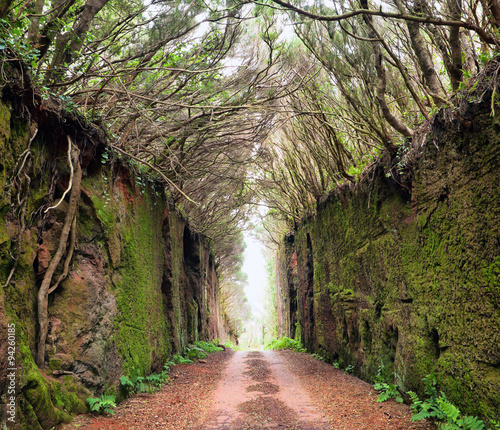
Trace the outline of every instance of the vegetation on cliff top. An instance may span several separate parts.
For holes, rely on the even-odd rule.
[[[229,1],[121,1],[97,0],[54,2],[43,0],[27,2],[4,0],[0,9],[0,49],[4,63],[20,58],[42,90],[42,97],[51,108],[77,111],[106,128],[112,149],[140,163],[141,168],[164,183],[168,192],[188,216],[193,227],[213,239],[217,249],[225,249],[245,220],[247,204],[266,204],[276,218],[290,225],[313,208],[317,199],[343,181],[352,181],[382,148],[397,157],[398,147],[418,135],[417,128],[440,108],[452,106],[465,89],[478,85],[474,78],[497,52],[500,9],[495,2],[484,4],[473,1],[409,1],[389,0],[374,4],[367,2],[306,3],[271,0],[265,2]],[[452,115],[467,128],[472,122],[456,109]]]

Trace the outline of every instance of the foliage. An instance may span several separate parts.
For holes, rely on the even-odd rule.
[[[172,359],[176,364],[192,364],[193,362],[193,360],[186,358],[179,354],[175,354]]]
[[[170,370],[170,362],[164,366],[165,370],[158,374],[154,373],[146,377],[134,375],[129,377],[125,375],[122,375],[119,380],[123,391],[126,397],[138,393],[151,393],[157,390],[163,384],[169,381],[168,371]]]
[[[211,342],[198,341],[194,343],[195,346],[211,354],[220,351],[224,350],[223,349],[222,347],[218,346],[219,342],[219,340],[217,339]]]
[[[242,347],[229,340],[227,340],[222,344],[227,348],[229,348],[235,351],[239,351],[242,350]]]
[[[195,345],[188,345],[185,349],[183,354],[185,358],[190,360],[193,361],[197,359],[204,359],[208,356],[204,349],[201,348]]]
[[[178,355],[174,355],[173,361],[183,364],[188,364],[192,363],[195,359],[204,359],[210,354],[223,350],[223,348],[218,345],[218,339],[210,342],[201,341],[197,341],[187,346],[184,351],[183,356]]]
[[[383,402],[393,398],[397,402],[402,404],[403,400],[396,384],[392,384],[384,382],[376,382],[374,385],[375,390],[379,391],[379,395],[377,399],[378,402]]]
[[[326,357],[322,355],[317,353],[313,353],[312,356],[318,360],[324,362],[326,361]]]
[[[164,370],[168,372],[169,370],[170,372],[170,368],[176,364],[174,363],[176,362],[168,360],[170,361],[167,361],[164,365]]]
[[[345,369],[344,370],[346,373],[351,374],[353,373],[355,368],[354,365],[347,365]]]
[[[265,345],[265,349],[272,350],[285,350],[289,349],[298,352],[306,352],[306,349],[302,346],[301,342],[287,337],[283,337],[269,343]]]
[[[89,403],[91,411],[93,411],[101,414],[102,413],[107,414],[114,415],[114,409],[116,406],[116,396],[108,394],[104,394],[99,398],[93,398],[91,397],[87,398],[87,402]]]
[[[443,430],[453,430],[457,429],[474,430],[480,430],[485,429],[484,423],[476,417],[466,416],[461,415],[460,411],[457,407],[450,403],[442,391],[439,396],[437,386],[437,380],[435,375],[431,374],[424,378],[425,388],[425,392],[428,397],[426,400],[420,400],[415,392],[407,392],[412,401],[411,408],[413,412],[412,420],[415,421],[419,420],[430,419],[436,422],[438,429]]]
[[[492,420],[491,421],[490,419],[489,424],[492,429],[500,429],[500,421]]]
[[[393,398],[396,402],[401,403],[403,402],[403,399],[396,384],[390,383],[386,375],[384,375],[385,366],[382,364],[379,368],[377,374],[375,378],[374,389],[380,393],[377,400],[379,402],[383,402]]]

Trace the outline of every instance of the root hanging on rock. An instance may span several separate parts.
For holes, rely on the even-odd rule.
[[[43,367],[45,359],[45,345],[48,332],[48,297],[51,292],[55,290],[63,279],[67,276],[76,238],[76,216],[80,195],[82,172],[79,160],[79,151],[68,136],[68,140],[71,170],[70,184],[71,188],[69,203],[64,222],[57,250],[50,262],[43,279],[38,294],[38,315],[39,331],[36,360],[38,366]],[[55,285],[51,288],[52,278],[68,246],[68,239],[70,239],[70,243],[64,265],[63,273],[59,277]]]
[[[26,227],[25,224],[26,210],[31,180],[30,176],[25,171],[25,167],[29,172],[29,160],[31,156],[31,145],[39,130],[36,128],[29,141],[27,149],[22,153],[19,159],[21,163],[18,169],[16,164],[17,171],[9,187],[10,188],[18,188],[17,196],[16,197],[19,210],[19,229],[17,239],[17,255],[12,268],[5,283],[2,288],[8,287],[17,268],[22,251],[22,237]]]

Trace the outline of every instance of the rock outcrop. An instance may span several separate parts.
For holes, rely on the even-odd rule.
[[[435,371],[442,391],[465,413],[500,420],[500,114],[491,115],[491,89],[464,103],[458,116],[449,109],[441,110],[414,143],[406,165],[381,161],[367,172],[359,184],[340,188],[318,204],[316,215],[306,220],[284,241],[277,263],[279,286],[277,293],[282,334],[299,338],[310,351],[317,352],[344,366],[353,365],[356,374],[372,382],[380,367],[404,391],[423,391],[423,377]],[[466,128],[459,117],[472,119],[472,127]]]
[[[47,429],[70,419],[70,414],[86,411],[85,398],[116,386],[122,374],[146,375],[163,370],[163,364],[176,352],[182,352],[189,342],[226,337],[219,299],[219,289],[214,259],[207,240],[191,231],[188,224],[169,201],[162,187],[141,174],[140,166],[128,164],[106,152],[101,131],[73,113],[47,109],[38,94],[27,86],[17,87],[16,75],[3,89],[0,110],[0,283],[5,286],[0,290],[0,419],[6,419],[15,412],[15,429]],[[77,216],[75,246],[68,276],[49,297],[49,328],[46,342],[45,365],[41,371],[35,364],[37,335],[37,294],[39,286],[58,245],[68,204],[64,201],[54,209],[45,210],[59,200],[68,185],[70,174],[67,155],[68,135],[78,147],[83,174]],[[8,365],[6,361],[8,324],[15,326],[15,410],[4,411],[11,395],[7,392]]]

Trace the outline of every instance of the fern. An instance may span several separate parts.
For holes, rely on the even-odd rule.
[[[374,389],[378,391],[379,395],[377,399],[378,402],[383,402],[388,400],[392,398],[398,403],[402,403],[403,399],[399,390],[396,384],[389,383],[391,377],[387,369],[383,362],[379,367],[375,378]]]
[[[147,377],[146,380],[148,383],[156,387],[160,387],[163,384],[169,380],[169,378],[166,372],[163,372],[159,374],[152,374]]]
[[[211,353],[213,353],[224,350],[220,347],[215,344],[215,341],[211,342],[198,341],[194,343],[195,346],[201,349],[206,352]]]
[[[285,337],[270,342],[266,345],[265,349],[276,350],[284,350],[288,349],[293,350],[297,352],[306,352],[306,349],[302,347],[302,345],[299,341]]]
[[[113,415],[114,415],[114,409],[116,406],[116,400],[115,396],[107,394],[103,394],[100,398],[88,398],[86,399],[90,407],[91,411]]]
[[[131,390],[134,386],[134,383],[128,377],[124,375],[122,375],[119,380],[122,386],[126,388],[129,388],[130,386]]]
[[[460,416],[460,410],[447,399],[445,393],[438,394],[437,385],[437,380],[435,376],[431,374],[424,378],[425,388],[425,392],[430,397],[422,402],[415,393],[411,391],[408,394],[412,401],[411,408],[413,412],[412,421],[427,419],[435,421],[439,430],[481,430],[485,429],[484,423],[476,417],[464,416]]]
[[[317,353],[313,353],[312,356],[318,360],[324,362],[326,361],[326,358],[322,355]]]
[[[492,429],[500,429],[500,421],[492,420],[491,421],[490,419],[489,424]]]
[[[442,411],[446,418],[449,423],[456,423],[460,414],[460,410],[455,406],[442,397],[437,399],[437,402],[441,411]]]
[[[145,393],[143,392],[151,393],[157,390],[161,385],[169,380],[167,370],[165,370],[159,374],[152,374],[147,377],[137,376],[133,376],[129,377],[124,375],[120,378],[120,382],[123,389],[126,397],[130,396],[131,394],[138,393]]]
[[[177,364],[192,364],[193,362],[193,361],[187,358],[182,357],[180,354],[175,354],[173,357],[173,361]]]
[[[192,361],[196,359],[203,359],[207,357],[207,353],[201,348],[195,345],[189,345],[185,350],[184,356],[188,359],[192,360]]]
[[[168,372],[169,371],[171,367],[175,365],[175,362],[173,361],[167,361],[164,365],[164,370]]]
[[[396,384],[390,384],[383,382],[378,382],[374,384],[374,389],[380,392],[377,402],[383,402],[393,398],[396,402],[401,403],[403,402],[403,399]]]
[[[476,417],[468,416],[463,416],[462,418],[457,421],[457,423],[461,429],[472,430],[482,430],[486,428],[484,422]]]

